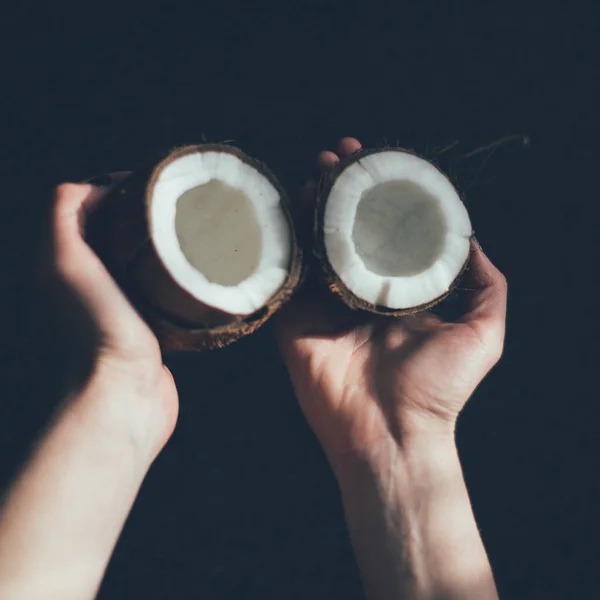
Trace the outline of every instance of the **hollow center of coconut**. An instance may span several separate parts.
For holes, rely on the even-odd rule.
[[[407,276],[419,274],[432,266],[443,251],[446,223],[438,199],[419,185],[407,180],[394,180],[378,184],[363,193],[357,207],[352,236],[358,254],[368,269],[373,273],[383,276]]]
[[[232,314],[249,315],[266,305],[271,297],[285,284],[292,250],[292,238],[290,224],[281,205],[279,192],[269,178],[258,169],[229,152],[204,151],[186,155],[169,163],[160,173],[151,192],[150,205],[150,226],[153,243],[164,266],[178,284],[201,303]]]
[[[251,201],[245,193],[213,178],[207,183],[190,189],[179,197],[176,208],[175,226],[180,248],[190,264],[205,276],[209,282],[225,286],[234,286],[239,284],[255,272],[259,264],[262,245],[262,232]]]
[[[393,309],[413,308],[429,303],[445,294],[461,271],[469,255],[472,227],[465,207],[449,180],[430,163],[411,154],[398,151],[381,151],[361,158],[348,166],[338,175],[327,198],[323,222],[325,247],[329,263],[347,289],[364,302]]]

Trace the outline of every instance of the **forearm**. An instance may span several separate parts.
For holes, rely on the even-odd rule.
[[[385,452],[386,459],[378,458],[377,468],[368,460],[338,473],[349,532],[367,596],[371,600],[497,600],[498,596],[488,560],[472,511],[457,452],[452,439],[433,443],[419,442],[402,450]]]
[[[126,398],[112,398],[107,402],[97,396],[98,391],[91,390],[69,403],[39,444],[25,468],[5,498],[0,513],[0,597],[4,600],[81,600],[94,598],[112,552],[150,462],[131,442],[124,430],[113,426],[110,407],[112,400],[126,402]]]

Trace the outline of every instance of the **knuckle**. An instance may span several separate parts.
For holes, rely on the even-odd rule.
[[[493,319],[481,319],[473,326],[473,332],[477,343],[491,364],[496,364],[500,359],[504,351],[504,340],[505,338],[504,325]]]
[[[502,357],[504,352],[504,346],[505,348],[504,340],[500,340],[495,343],[495,344],[492,348],[492,349],[491,353],[495,363],[499,361]]]
[[[81,208],[87,193],[85,185],[73,183],[63,183],[55,187],[54,192],[54,200],[53,209],[54,223],[56,228],[61,228],[64,224],[72,222],[72,219],[76,218]]]
[[[52,219],[52,228],[51,235],[54,265],[62,272],[70,272],[77,264],[77,257],[73,243],[79,232],[79,214],[82,202],[85,197],[85,186],[72,183],[64,183],[57,186],[54,191],[54,201]]]
[[[498,270],[496,270],[495,276],[493,279],[493,283],[496,289],[500,290],[503,292],[505,292],[508,286],[507,278],[506,278],[505,274]]]
[[[504,350],[504,337],[501,333],[496,331],[493,331],[488,334],[486,342],[486,350],[491,362],[495,364],[500,360],[503,354]]]

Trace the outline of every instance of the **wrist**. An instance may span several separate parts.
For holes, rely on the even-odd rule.
[[[414,599],[437,597],[498,600],[493,577],[472,511],[454,438],[445,436],[441,438],[416,438],[403,445],[390,444],[390,449],[373,455],[337,472],[347,524],[368,599],[385,600],[399,596]]]
[[[411,486],[428,481],[433,482],[446,473],[460,474],[460,464],[453,431],[448,430],[441,433],[405,436],[400,444],[390,437],[378,445],[362,452],[344,456],[330,457],[330,462],[342,492],[358,487],[362,487],[369,481],[373,484],[385,484],[387,480],[402,477],[404,484]]]
[[[85,389],[68,403],[66,410],[71,413],[73,418],[80,421],[82,428],[94,433],[98,439],[118,452],[125,453],[141,463],[144,468],[151,463],[169,438],[175,423],[171,425],[167,407],[160,394],[160,385],[155,385],[151,392],[150,386],[136,382],[132,379],[104,372],[98,372],[91,377]]]
[[[0,596],[27,598],[90,598],[94,597],[117,539],[153,458],[153,448],[136,429],[136,419],[145,419],[140,403],[130,388],[107,380],[98,381],[91,378],[83,392],[67,400],[41,439],[5,499],[0,516]]]

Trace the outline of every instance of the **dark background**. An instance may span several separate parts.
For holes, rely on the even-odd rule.
[[[503,598],[552,600],[600,598],[599,486],[598,387],[599,196],[599,35],[597,3],[522,3],[514,10],[504,3],[420,2],[184,3],[100,5],[72,10],[61,4],[5,1],[0,8],[0,198],[3,339],[0,398],[0,479],[6,485],[58,400],[57,331],[30,279],[53,186],[65,180],[80,181],[94,174],[135,168],[183,143],[229,140],[268,164],[293,196],[298,192],[320,149],[333,148],[339,136],[355,135],[367,146],[397,143],[439,158],[465,193],[479,242],[509,281],[508,327],[504,358],[475,393],[459,421],[458,442],[473,505]],[[180,421],[174,436],[149,473],[108,568],[100,599],[159,598],[363,598],[334,479],[315,438],[304,422],[276,350],[271,324],[238,344],[210,354],[166,357],[181,391]],[[508,135],[527,136],[528,145],[518,138],[464,160],[460,156]],[[456,147],[440,155],[436,150],[458,141]]]

